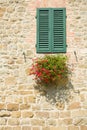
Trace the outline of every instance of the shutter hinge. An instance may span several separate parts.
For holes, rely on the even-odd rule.
[[[66,17],[67,19],[67,16]]]
[[[37,47],[37,44],[34,46]]]
[[[68,47],[67,43],[66,46],[67,47]]]
[[[37,16],[34,17],[37,19]]]

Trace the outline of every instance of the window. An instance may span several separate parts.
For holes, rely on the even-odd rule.
[[[38,8],[37,11],[37,42],[36,47],[37,53],[55,53],[66,52],[66,9],[64,8]]]

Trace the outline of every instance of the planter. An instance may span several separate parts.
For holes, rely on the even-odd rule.
[[[60,85],[64,85],[62,84],[66,85],[68,81],[69,70],[68,68],[67,61],[67,57],[63,55],[45,55],[44,57],[38,58],[35,60],[34,61],[31,68],[30,69],[30,73],[28,74],[33,75],[35,75],[35,80],[37,84],[42,84],[46,86],[51,85],[51,86],[54,85],[58,86]]]

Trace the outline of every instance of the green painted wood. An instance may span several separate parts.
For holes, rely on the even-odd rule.
[[[42,53],[51,52],[53,53],[66,52],[66,9],[64,8],[38,8],[37,11],[37,46],[36,44],[37,53]]]
[[[44,8],[40,9],[41,8],[37,9],[37,43],[36,47],[37,49],[37,53],[40,53],[51,52],[51,46],[50,43],[51,45],[50,39],[51,41],[50,34],[50,9],[48,8]]]
[[[52,43],[52,52],[66,52],[66,9],[64,8],[54,8],[52,11],[52,15],[53,13],[52,18],[53,16],[52,21],[53,25],[52,36],[53,36]]]

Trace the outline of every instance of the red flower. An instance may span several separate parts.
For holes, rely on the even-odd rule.
[[[62,75],[58,74],[58,77],[61,78],[61,76]]]

